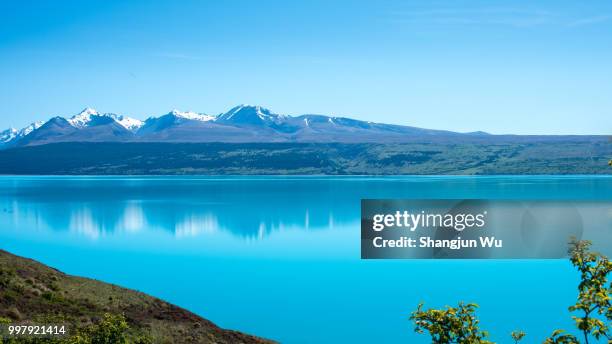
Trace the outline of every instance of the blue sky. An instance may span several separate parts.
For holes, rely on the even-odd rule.
[[[216,114],[240,103],[258,104],[285,114],[322,113],[383,122],[460,131],[482,130],[497,133],[540,134],[612,134],[612,1],[317,1],[290,2],[286,1],[5,1],[0,1],[0,127],[21,127],[34,120],[45,119],[53,115],[72,115],[88,105],[104,112],[126,114],[140,119],[169,112],[173,108]]]

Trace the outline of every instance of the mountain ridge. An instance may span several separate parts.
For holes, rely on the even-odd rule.
[[[55,116],[45,122],[41,121],[33,123],[20,130],[10,128],[0,133],[0,149],[64,142],[110,142],[133,143],[137,142],[196,143],[216,142],[225,143],[273,143],[277,142],[300,143],[398,143],[421,142],[474,142],[487,143],[503,141],[528,142],[535,140],[557,141],[562,140],[579,140],[604,139],[603,135],[495,135],[480,131],[463,133],[444,130],[428,129],[404,125],[389,124],[358,120],[346,117],[313,114],[291,115],[278,114],[262,106],[242,104],[217,115],[187,111],[174,110],[159,116],[152,116],[143,121],[128,116],[111,113],[102,113],[89,107],[70,117]]]
[[[102,113],[88,107],[70,117],[55,116],[46,121],[36,122],[21,130],[8,129],[0,133],[0,149],[60,142],[346,142],[401,142],[411,138],[407,136],[451,136],[474,135],[442,130],[425,129],[414,127],[357,120],[346,117],[308,114],[293,116],[276,113],[262,106],[242,104],[232,108],[226,112],[216,115],[187,111],[174,110],[159,116],[152,116],[143,121],[128,116],[111,113]]]

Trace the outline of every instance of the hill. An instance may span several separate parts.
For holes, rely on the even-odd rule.
[[[0,323],[68,324],[67,343],[77,332],[86,337],[93,333],[102,321],[124,316],[128,326],[125,335],[132,343],[176,343],[261,344],[274,342],[233,331],[222,329],[211,322],[183,309],[148,295],[91,279],[71,276],[29,259],[21,258],[0,249]]]
[[[42,174],[57,175],[62,174],[117,175],[176,174],[205,174],[209,175],[246,174],[396,175],[409,174],[451,175],[462,174],[609,174],[608,160],[612,153],[612,145],[606,140],[581,140],[550,141],[534,139],[530,142],[512,141],[459,143],[445,142],[379,144],[369,143],[356,144],[336,143],[93,143],[71,142],[16,148],[0,151],[0,174]]]

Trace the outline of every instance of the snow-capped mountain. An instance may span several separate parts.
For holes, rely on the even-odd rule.
[[[15,139],[17,135],[18,131],[18,130],[14,128],[10,128],[0,132],[0,144],[7,143]]]
[[[110,114],[114,120],[125,128],[133,132],[134,132],[141,128],[144,123],[143,121],[129,117],[121,115]]]
[[[27,126],[28,127],[23,128],[18,132],[17,137],[20,138],[30,134],[33,131],[41,127],[45,122],[43,121],[36,121]]]
[[[201,134],[200,126],[208,126],[216,120],[216,116],[193,112],[185,112],[177,110],[174,110],[164,115],[157,117],[151,117],[145,121],[136,133],[137,137],[149,137],[155,140],[176,140],[180,141],[185,137],[191,137],[199,133]]]
[[[305,115],[293,116],[277,114],[263,107],[242,104],[216,116],[195,112],[174,110],[161,116],[148,118],[145,122],[127,116],[110,113],[101,113],[91,108],[86,108],[68,119],[61,117],[55,117],[46,122],[37,122],[21,130],[9,129],[0,133],[0,147],[5,148],[16,146],[37,145],[58,142],[245,142],[340,142],[349,143],[372,142],[380,143],[389,142],[411,142],[418,140],[437,138],[484,136],[488,134],[463,134],[439,130],[433,130],[363,121],[343,117],[320,115]]]
[[[92,120],[93,115],[94,116],[99,116],[99,114],[95,109],[89,108],[85,108],[84,110],[68,119],[68,122],[72,125],[77,128],[83,128],[89,125],[89,124]]]
[[[128,130],[134,132],[138,130],[143,124],[143,122],[137,119],[132,118],[127,116],[119,115],[111,113],[100,113],[96,110],[91,108],[86,108],[79,113],[71,117],[68,121],[70,124],[77,128],[84,128],[96,123],[96,120],[100,117],[109,117]]]
[[[14,128],[10,128],[0,133],[0,147],[10,146],[29,134],[33,131],[41,127],[45,123],[42,121],[37,121],[19,130]]]
[[[272,113],[269,109],[264,108],[260,106],[256,106],[241,104],[218,116],[215,121],[222,123],[247,124],[255,125],[265,123],[279,122],[289,117],[290,116],[281,115]]]
[[[184,118],[184,119],[201,121],[205,122],[210,121],[214,121],[217,117],[201,113],[191,112],[192,111],[183,112],[175,109],[168,113],[179,118]]]

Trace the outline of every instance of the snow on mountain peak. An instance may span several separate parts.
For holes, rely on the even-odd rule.
[[[77,128],[82,128],[86,126],[91,120],[91,116],[94,115],[99,115],[99,113],[94,109],[87,107],[80,112],[69,119],[68,122],[72,125]]]
[[[97,115],[98,113],[98,111],[92,108],[88,107],[84,108],[79,114],[80,115],[86,115],[84,114],[93,115]]]
[[[41,127],[45,122],[41,121],[37,121],[32,123],[24,128],[18,130],[14,128],[10,128],[0,133],[0,143],[6,144],[17,139],[21,139],[29,134],[33,131]]]
[[[10,128],[1,132],[0,133],[0,143],[7,143],[15,139],[18,133],[17,129],[13,128]]]
[[[104,116],[107,116],[112,118],[116,122],[128,130],[132,131],[133,132],[137,131],[139,128],[143,126],[144,122],[137,119],[122,115],[110,114],[104,114]]]
[[[255,118],[258,118],[262,121],[274,121],[288,117],[289,116],[274,114],[268,109],[261,106],[255,105],[243,104],[236,106],[225,113],[221,115],[217,118],[223,121],[234,121],[238,122],[245,121],[251,121]]]
[[[88,126],[92,119],[92,116],[102,116],[112,118],[116,122],[128,130],[132,131],[136,131],[143,125],[142,121],[127,116],[110,113],[101,114],[96,110],[92,108],[87,107],[79,113],[70,118],[68,122],[73,126],[80,129]]]
[[[211,121],[215,119],[217,117],[209,115],[189,111],[185,112],[184,112],[174,109],[169,113],[177,117],[191,120],[204,121]]]
[[[37,121],[32,123],[26,127],[20,130],[18,136],[22,137],[27,135],[31,133],[33,131],[41,127],[45,122],[43,121]]]

